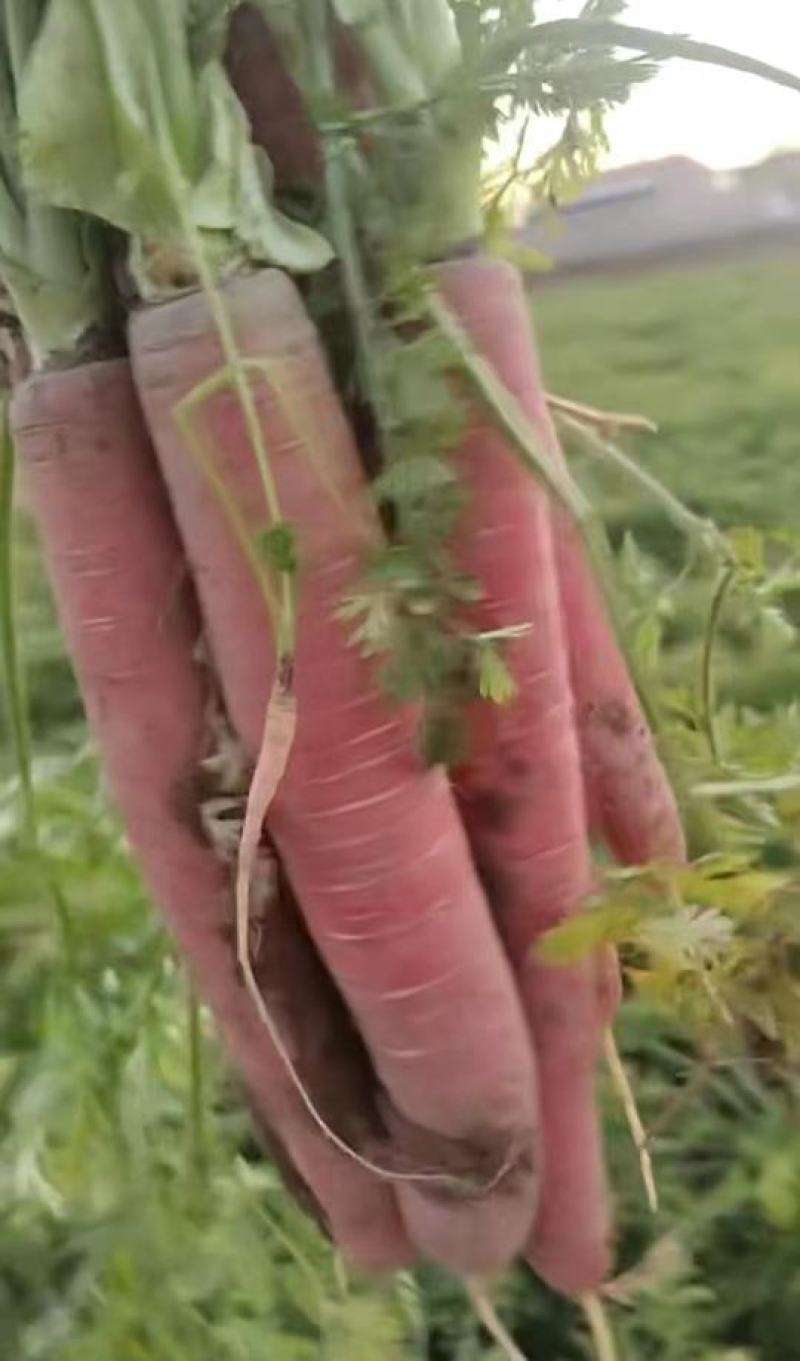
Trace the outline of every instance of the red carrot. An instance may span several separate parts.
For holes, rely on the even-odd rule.
[[[254,141],[268,152],[278,186],[292,186],[304,181],[318,185],[322,175],[322,162],[316,132],[309,118],[301,95],[287,71],[277,42],[253,4],[243,4],[237,8],[231,19],[226,52],[226,66],[232,86],[247,111]]]
[[[616,641],[583,546],[576,531],[559,509],[555,511],[556,550],[563,615],[567,630],[573,688],[584,770],[593,823],[612,851],[623,864],[637,864],[659,859],[682,861],[686,855],[685,842],[678,809],[629,672]],[[555,456],[563,457],[548,413],[542,412],[540,428]]]
[[[335,609],[357,578],[365,545],[366,511],[361,469],[314,332],[290,281],[274,270],[228,282],[223,296],[241,353],[266,363],[265,382],[256,382],[259,417],[284,516],[296,528],[299,556],[299,629],[295,671],[298,728],[289,766],[269,811],[270,827],[315,943],[346,998],[387,1092],[387,1117],[409,1174],[422,1170],[470,1180],[476,1194],[458,1196],[438,1179],[397,1185],[411,1231],[422,1249],[455,1270],[475,1272],[501,1266],[519,1249],[531,1222],[534,1181],[531,1166],[534,1086],[530,1048],[513,983],[479,886],[444,774],[422,769],[414,750],[415,713],[382,700],[369,666],[350,643]],[[206,302],[197,293],[140,314],[132,325],[132,349],[137,383],[190,558],[231,718],[251,754],[258,749],[276,658],[268,619],[251,571],[174,420],[175,409],[199,382],[220,369],[223,357]],[[267,527],[267,512],[239,404],[231,391],[211,395],[195,413],[221,476],[255,537]]]
[[[684,838],[676,802],[658,754],[629,671],[614,634],[598,585],[578,531],[562,508],[553,507],[554,539],[563,616],[568,642],[571,676],[589,809],[593,825],[622,863],[634,864],[656,859],[684,859]],[[530,374],[527,386],[514,392],[524,403],[528,416],[555,461],[563,465],[564,458],[546,399],[535,342],[526,345]]]
[[[481,631],[528,624],[528,632],[508,643],[507,658],[517,686],[517,696],[506,706],[475,705],[470,719],[470,757],[456,779],[465,824],[517,973],[537,1053],[542,1132],[542,1188],[538,1218],[529,1253],[533,1265],[556,1287],[570,1291],[596,1287],[608,1270],[609,1223],[593,1088],[598,1039],[603,1020],[596,962],[556,969],[537,962],[533,947],[543,931],[577,908],[592,884],[578,743],[573,716],[547,495],[523,469],[487,414],[474,412],[469,430],[455,454],[471,498],[455,547],[460,564],[480,581],[484,593],[471,619]],[[537,390],[525,297],[516,272],[503,264],[480,257],[439,266],[433,278],[480,352],[531,415]]]
[[[225,65],[232,87],[247,113],[253,141],[267,153],[279,188],[293,189],[305,184],[319,188],[323,176],[322,156],[317,133],[297,85],[289,72],[279,41],[252,3],[244,3],[235,10],[230,21],[225,58]],[[334,23],[333,55],[338,75],[353,107],[361,107],[367,99],[368,80],[363,61],[350,31]]]
[[[266,1040],[235,974],[232,946],[223,936],[233,928],[231,888],[222,865],[201,836],[191,798],[181,798],[203,752],[207,695],[203,677],[193,659],[201,628],[186,583],[185,562],[136,399],[127,361],[118,360],[32,377],[15,393],[12,414],[29,496],[37,519],[70,650],[107,779],[144,875],[190,965],[262,1116],[291,1155],[300,1176],[324,1210],[338,1244],[355,1263],[365,1267],[396,1267],[408,1261],[410,1250],[391,1192],[334,1150],[308,1117],[279,1059]],[[299,1029],[290,1036],[304,1059],[314,1044],[341,1084],[340,1107],[358,1099],[346,1065],[333,1060],[338,1009],[327,1004],[313,960],[300,939],[278,931],[280,963],[297,989],[307,988]]]

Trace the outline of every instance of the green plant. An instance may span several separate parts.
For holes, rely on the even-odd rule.
[[[35,853],[19,841],[13,812],[18,786],[10,776],[5,789],[3,834],[14,859],[1,879],[7,1048],[0,1074],[8,1100],[2,1133],[10,1194],[2,1257],[8,1332],[22,1361],[37,1357],[248,1357],[267,1344],[275,1357],[315,1356],[321,1334],[327,1356],[423,1349],[423,1315],[428,1315],[431,1353],[485,1354],[482,1335],[440,1280],[423,1282],[423,1303],[407,1281],[381,1296],[344,1280],[336,1262],[277,1190],[272,1174],[240,1157],[245,1141],[241,1119],[224,1090],[214,1054],[178,971],[147,919],[140,890],[120,848],[118,828],[102,814],[91,763],[72,750],[65,760],[33,762],[34,788],[42,835]],[[662,1198],[690,1245],[675,1265],[630,1293],[637,1307],[621,1330],[641,1354],[677,1358],[691,1349],[749,1348],[770,1358],[791,1334],[791,1316],[762,1309],[763,1300],[797,1278],[796,1251],[783,1235],[791,1231],[796,1167],[783,1133],[795,1095],[778,1050],[731,1066],[723,1045],[734,1018],[749,1047],[792,1043],[796,1030],[791,962],[794,952],[797,720],[792,710],[754,717],[730,707],[716,713],[708,677],[698,685],[700,647],[675,658],[663,702],[674,742],[701,788],[696,800],[717,810],[706,833],[728,858],[667,889],[693,897],[668,918],[654,898],[666,884],[652,875],[622,881],[622,938],[635,974],[649,951],[651,1012],[629,1010],[631,1056],[644,1075],[642,1097],[647,1124],[663,1122],[657,1147]],[[709,628],[705,579],[675,575],[676,558],[649,565],[630,542],[621,556],[638,651],[657,676],[659,633],[672,601],[693,598],[708,659],[726,618]],[[378,486],[415,526],[413,503],[426,491],[425,515],[436,511],[446,527],[453,490],[443,459],[413,463],[419,428]],[[578,1355],[564,1307],[512,1282],[505,1299],[517,1333],[534,1352],[548,1346]],[[761,565],[751,532],[734,543],[740,598],[762,618],[775,599],[761,595],[792,561],[792,544],[769,544],[786,557]],[[713,1094],[664,1124],[673,1072],[693,1066],[695,1042]],[[478,687],[503,691],[504,671],[492,638],[468,639],[478,652]],[[697,1023],[698,1035],[676,1033],[665,1012],[665,994],[678,985]],[[629,1194],[625,1254],[638,1255],[652,1231]],[[424,525],[424,600],[430,601],[431,544],[439,525]],[[420,595],[420,553],[403,580],[406,604]],[[394,302],[419,302],[404,270]],[[752,1143],[733,1135],[730,1125],[745,1115]],[[693,902],[711,880],[712,901],[696,913]],[[433,401],[432,429],[438,435],[442,413]],[[628,1148],[619,1136],[611,1142],[617,1160]],[[718,1167],[707,1168],[707,1148],[716,1149]],[[663,1164],[679,1168],[674,1189]],[[767,1005],[753,1008],[769,982]],[[444,584],[459,599],[450,570]],[[422,367],[436,373],[430,351]],[[720,1300],[719,1279],[732,1293]]]

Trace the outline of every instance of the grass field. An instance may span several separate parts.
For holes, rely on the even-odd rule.
[[[782,257],[667,267],[644,275],[567,283],[535,291],[535,314],[544,353],[548,381],[552,390],[617,410],[638,410],[659,423],[660,436],[639,445],[643,462],[696,510],[712,514],[724,523],[770,526],[800,517],[800,370],[798,366],[798,317],[800,313],[800,258]],[[610,518],[652,531],[653,517],[639,499],[609,492],[606,503]]]
[[[15,814],[18,790],[6,764],[0,773],[0,1359],[16,1361],[497,1361],[454,1284],[432,1271],[380,1288],[349,1279],[254,1149],[242,1103],[225,1076],[212,1034],[201,1024],[199,1043],[188,985],[156,924],[104,801],[27,525],[20,523],[18,560],[22,628],[34,722],[42,859],[21,844]],[[653,1244],[657,1255],[629,1307],[614,1312],[626,1361],[788,1361],[800,1351],[800,1133],[782,1088],[758,1062],[711,1068],[687,1102],[674,1100],[695,1059],[679,1025],[636,1004],[627,1012],[622,1034],[646,1122],[659,1128],[653,1145],[664,1209],[656,1222],[646,1213],[633,1150],[615,1101],[608,1100],[609,1143],[620,1230],[620,1265],[628,1268]],[[659,422],[662,434],[627,446],[696,509],[730,524],[791,525],[800,512],[800,273],[797,262],[758,260],[537,289],[534,303],[551,389],[596,404],[644,411]],[[725,622],[721,677],[729,695],[765,706],[800,689],[796,642],[782,628],[752,623],[744,603],[733,601]],[[574,1306],[549,1295],[520,1270],[501,1288],[498,1299],[524,1350],[542,1361],[586,1361],[588,1347]],[[615,476],[582,464],[617,540],[633,529],[659,591],[677,569],[683,550],[659,509]],[[711,582],[701,573],[684,581],[664,622],[668,665],[688,685],[695,675]]]
[[[644,413],[659,425],[659,435],[627,438],[626,448],[698,514],[713,516],[722,526],[800,527],[800,359],[797,318],[800,313],[800,257],[779,256],[671,266],[641,275],[588,279],[534,288],[534,310],[549,386],[554,392],[613,410]],[[722,696],[761,706],[800,695],[800,653],[792,636],[763,620],[755,627],[745,604],[729,609],[724,621],[720,679]],[[617,540],[626,529],[668,570],[681,563],[684,546],[658,506],[615,473],[582,463],[580,469]],[[687,678],[707,611],[710,582],[693,580],[683,588],[673,616],[666,621],[666,641],[672,644],[672,674]],[[791,617],[800,623],[800,589],[783,601]]]

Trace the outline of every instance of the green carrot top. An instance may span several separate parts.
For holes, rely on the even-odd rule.
[[[34,363],[40,363],[55,353],[68,353],[79,347],[83,338],[104,325],[105,315],[101,276],[98,227],[75,213],[58,210],[25,191],[19,154],[18,89],[44,10],[43,0],[7,0],[0,16],[0,275],[6,296],[6,309],[16,314],[24,330]]]
[[[192,249],[198,247],[219,271],[247,262],[274,264],[298,273],[320,269],[332,256],[327,242],[309,226],[290,220],[272,201],[270,167],[266,156],[252,145],[246,117],[228,81],[221,61],[232,0],[128,0],[120,5],[101,0],[50,0],[38,38],[20,82],[21,159],[27,188],[57,206],[97,216],[131,236],[130,266],[142,296],[151,297],[193,278]]]

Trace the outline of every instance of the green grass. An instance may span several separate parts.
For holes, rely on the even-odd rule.
[[[29,526],[21,519],[17,528],[20,616],[37,753],[34,768],[42,846],[37,858],[19,836],[18,791],[10,763],[0,763],[0,1359],[7,1361],[496,1361],[455,1283],[430,1270],[380,1288],[347,1278],[320,1237],[295,1209],[252,1144],[247,1115],[203,1023],[204,1171],[197,1176],[187,981],[159,929],[100,788]],[[800,1141],[790,1090],[759,1059],[714,1067],[693,1097],[663,1123],[695,1060],[677,1021],[639,1003],[627,1008],[622,1034],[647,1124],[662,1124],[654,1148],[664,1210],[656,1223],[647,1214],[633,1151],[618,1108],[606,1092],[608,1140],[624,1268],[660,1239],[667,1266],[652,1275],[630,1308],[614,1311],[627,1361],[787,1361],[800,1351]],[[662,435],[629,446],[694,507],[729,522],[772,526],[795,519],[800,505],[800,382],[795,378],[800,275],[792,263],[761,260],[542,289],[534,301],[551,388],[597,404],[644,411],[662,423]],[[722,663],[729,695],[769,707],[792,682],[791,643],[776,623],[757,622],[744,597],[726,612]],[[683,552],[659,511],[618,478],[583,465],[617,538],[633,527],[647,558],[624,553],[628,576],[645,601],[661,594]],[[584,1361],[588,1353],[577,1311],[518,1271],[500,1289],[499,1300],[524,1350],[547,1361]],[[702,575],[685,582],[661,614],[674,678],[693,684],[711,584]],[[730,711],[722,729],[751,760],[777,766],[797,753],[797,720],[734,728]]]
[[[770,526],[800,517],[800,395],[797,318],[800,313],[800,256],[669,268],[639,276],[572,283],[537,291],[534,308],[549,384],[553,391],[617,410],[640,411],[659,423],[659,437],[641,442],[640,454],[647,467],[699,512],[712,514],[723,523]],[[643,501],[620,490],[607,496],[607,509],[612,521],[651,527]]]
[[[667,266],[641,275],[574,281],[534,288],[533,308],[549,387],[553,392],[612,410],[640,412],[659,425],[658,435],[626,437],[625,448],[695,511],[726,527],[753,525],[763,529],[800,526],[800,382],[798,378],[797,316],[800,312],[800,255]],[[719,672],[722,697],[762,708],[800,694],[800,653],[794,637],[768,620],[755,622],[746,602],[738,600],[725,612]],[[683,562],[685,546],[658,506],[616,473],[582,459],[578,464],[580,476],[593,492],[616,542],[627,532],[661,564],[663,580]],[[696,578],[685,584],[664,622],[671,676],[685,676],[698,650],[711,582]],[[785,602],[791,618],[800,619],[800,590]]]

